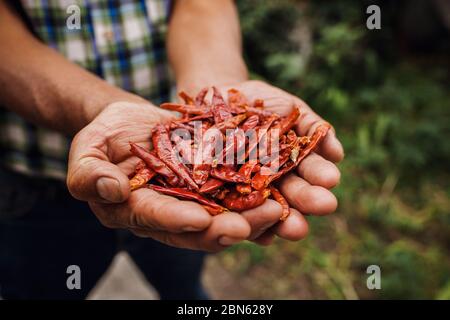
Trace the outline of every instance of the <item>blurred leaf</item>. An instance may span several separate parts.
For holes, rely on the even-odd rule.
[[[354,298],[431,298],[448,299],[450,295],[450,178],[448,167],[450,160],[450,91],[448,51],[419,56],[405,50],[402,35],[397,28],[405,3],[392,0],[378,1],[383,11],[383,30],[370,31],[365,28],[365,8],[374,1],[343,0],[339,1],[251,0],[238,1],[244,35],[244,50],[253,78],[260,78],[300,96],[318,113],[333,124],[346,152],[346,158],[339,166],[342,172],[341,183],[334,191],[340,203],[335,217],[307,217],[310,227],[310,235],[306,240],[295,243],[280,241],[265,249],[247,243],[230,249],[219,256],[224,267],[246,284],[253,298]],[[367,275],[365,271],[369,264],[380,265],[382,272],[382,290],[368,290],[365,283]],[[294,31],[305,24],[312,35],[312,43],[305,43]],[[311,46],[311,55],[307,61],[300,50]]]

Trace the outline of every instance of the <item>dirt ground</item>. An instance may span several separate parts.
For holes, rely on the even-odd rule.
[[[127,253],[121,252],[115,258],[109,269],[89,295],[87,299],[94,300],[123,299],[151,300],[159,298],[157,293],[154,289],[146,280]],[[240,290],[234,290],[236,285],[230,275],[219,267],[213,256],[207,258],[203,280],[206,289],[213,299],[238,299],[245,298],[242,294]]]

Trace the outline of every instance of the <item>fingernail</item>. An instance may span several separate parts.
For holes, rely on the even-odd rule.
[[[237,239],[226,236],[221,236],[218,241],[220,245],[227,246],[229,246],[237,243],[241,241],[240,239]]]
[[[107,201],[112,202],[121,202],[124,200],[123,199],[120,187],[120,183],[116,179],[107,177],[103,177],[99,179],[98,179],[96,184],[96,188],[98,193],[100,197]]]

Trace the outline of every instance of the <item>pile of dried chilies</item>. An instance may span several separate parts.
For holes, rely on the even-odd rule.
[[[185,103],[164,103],[160,107],[182,113],[182,117],[165,124],[160,124],[153,128],[152,135],[153,150],[147,150],[131,142],[131,153],[141,159],[130,181],[131,190],[147,187],[163,194],[199,202],[212,216],[229,210],[240,212],[260,205],[270,196],[282,205],[283,211],[281,220],[285,220],[289,214],[289,204],[273,183],[279,178],[296,167],[320,142],[326,135],[330,127],[327,123],[320,125],[311,136],[298,136],[292,128],[301,114],[296,106],[288,116],[283,117],[264,109],[264,101],[256,100],[250,103],[243,94],[234,89],[229,89],[227,102],[214,86],[211,104],[205,100],[209,88],[204,89],[194,98],[183,92],[179,94]],[[188,139],[183,139],[180,135],[172,134],[177,130],[185,130],[188,134]],[[277,142],[277,153],[267,147]],[[215,129],[221,137],[206,134]],[[249,138],[249,131],[254,132],[254,139]],[[194,134],[194,138],[190,138],[189,134]],[[276,154],[276,163],[272,154]],[[196,131],[200,131],[200,139]],[[265,148],[259,148],[265,143]]]

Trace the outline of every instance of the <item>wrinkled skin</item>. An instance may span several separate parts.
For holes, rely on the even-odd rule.
[[[105,226],[113,228],[125,228],[142,237],[150,237],[172,246],[210,251],[220,251],[228,246],[246,239],[250,239],[262,245],[270,244],[275,235],[290,240],[299,240],[306,236],[309,228],[303,214],[322,215],[333,212],[337,205],[336,198],[329,190],[339,182],[339,171],[333,163],[343,159],[343,151],[333,132],[329,133],[320,149],[306,158],[300,165],[297,171],[286,176],[280,184],[279,188],[291,206],[291,213],[286,221],[279,223],[282,212],[281,206],[273,200],[266,200],[262,206],[238,214],[231,212],[211,217],[205,209],[197,203],[179,200],[173,197],[162,195],[150,189],[140,189],[130,193],[127,175],[131,173],[139,160],[129,152],[129,141],[133,141],[143,147],[148,148],[151,128],[158,123],[165,122],[174,117],[171,112],[157,108],[151,105],[141,105],[124,102],[117,102],[108,106],[86,127],[75,136],[71,146],[67,184],[73,196],[81,200],[88,201],[95,214]],[[282,114],[288,114],[294,103],[299,104],[302,114],[295,128],[301,134],[311,134],[321,120],[308,106],[299,99],[278,89],[258,81],[249,81],[231,86],[241,91],[251,100],[257,98],[264,99],[266,108]],[[223,95],[229,87],[219,87]]]
[[[264,227],[257,231],[253,227],[250,238],[263,245],[270,244],[275,235],[289,240],[299,240],[307,234],[309,228],[303,215],[326,215],[335,211],[337,207],[337,199],[330,190],[340,182],[340,172],[335,164],[343,159],[344,153],[342,146],[336,137],[334,130],[330,130],[323,142],[317,150],[302,161],[297,169],[283,178],[279,184],[280,191],[289,202],[291,213],[286,221],[280,223],[278,219],[281,214],[281,206],[277,208],[275,213],[262,217],[255,216],[259,208],[254,209],[255,215],[247,213],[242,214],[250,221],[251,226],[264,224]],[[311,135],[314,131],[324,120],[320,117],[301,99],[277,88],[260,81],[248,81],[220,88],[224,95],[229,88],[235,88],[240,91],[251,101],[258,99],[264,100],[264,105],[266,109],[284,116],[289,114],[292,110],[293,105],[299,106],[301,114],[294,128],[299,135]]]

